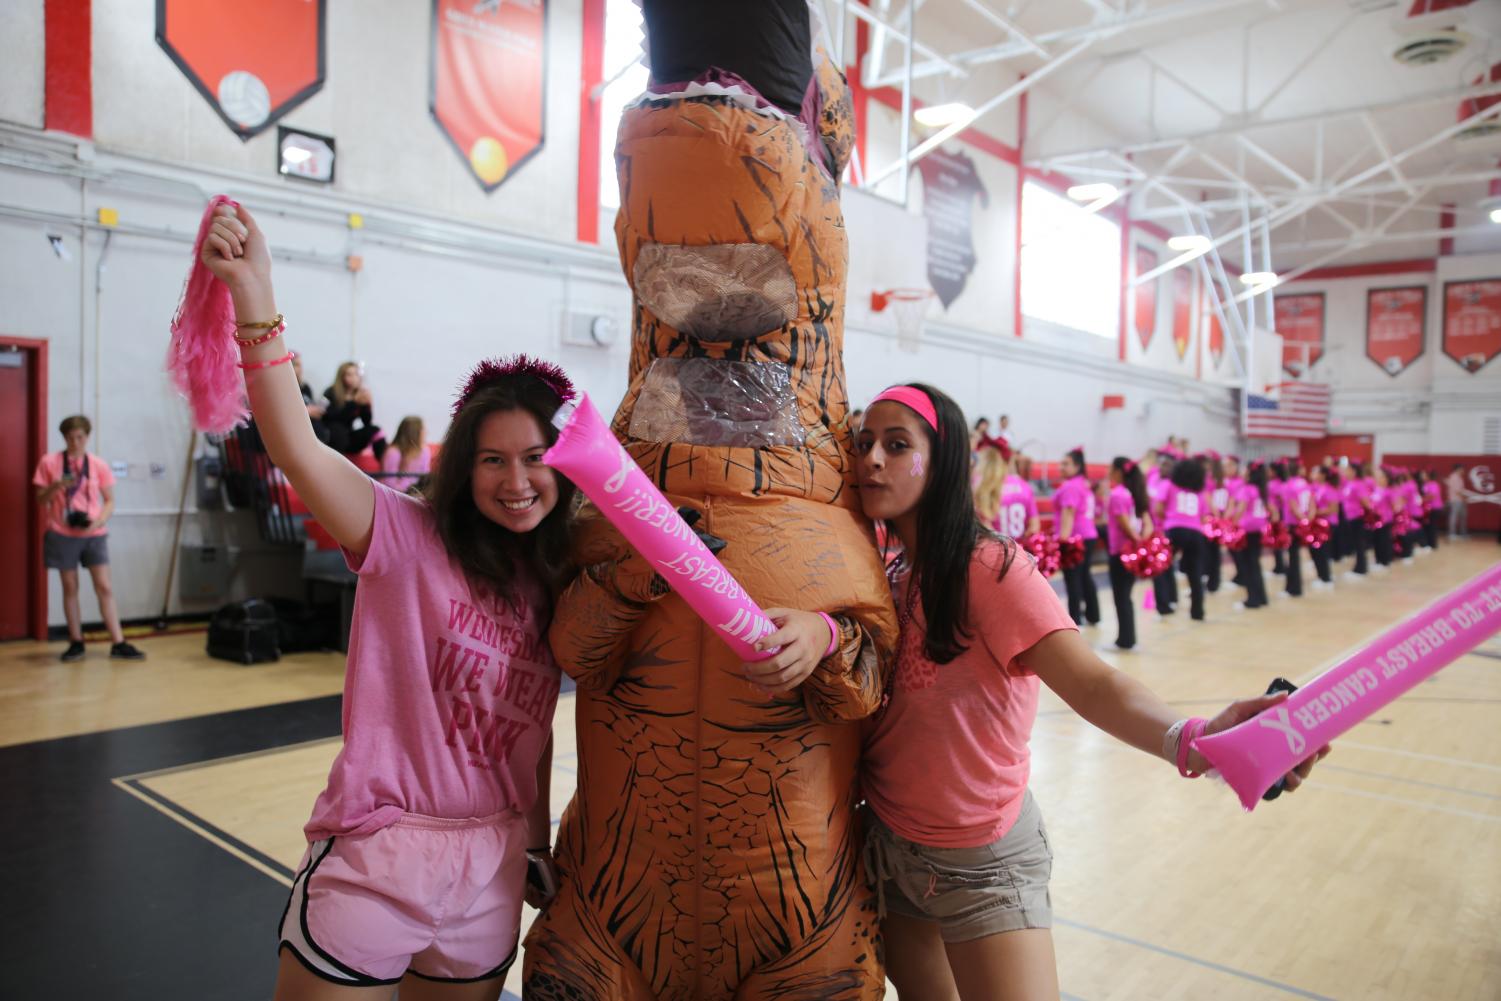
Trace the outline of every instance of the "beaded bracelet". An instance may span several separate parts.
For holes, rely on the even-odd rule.
[[[244,339],[236,335],[235,340],[242,350],[265,343],[284,333],[286,327],[284,322],[272,328],[267,333],[252,339]]]
[[[826,659],[834,653],[838,648],[840,632],[836,622],[829,614],[822,612],[816,613],[821,616],[829,626],[831,633],[831,638],[828,646],[821,659]]]
[[[240,329],[268,329],[280,326],[284,323],[284,315],[278,312],[273,319],[268,321],[244,322],[236,322],[235,326]]]
[[[1189,751],[1194,740],[1201,736],[1208,724],[1207,720],[1200,718],[1193,718],[1186,723],[1179,740],[1176,755],[1176,762],[1180,776],[1187,778],[1199,778],[1203,773],[1189,771],[1187,764]]]
[[[284,363],[289,362],[298,356],[295,351],[288,351],[288,353],[280,357],[267,361],[247,364],[243,363],[238,364],[239,368],[245,371],[251,371],[269,368]]]

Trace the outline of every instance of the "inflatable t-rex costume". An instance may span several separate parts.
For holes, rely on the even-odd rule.
[[[623,266],[635,294],[631,382],[612,429],[671,501],[702,513],[697,527],[729,541],[720,559],[761,605],[829,611],[840,623],[839,647],[792,693],[764,696],[742,679],[737,659],[676,595],[666,595],[640,564],[628,574],[625,541],[592,509],[580,529],[583,573],[559,601],[550,637],[558,660],[578,683],[579,792],[564,812],[556,851],[562,890],[527,936],[524,981],[528,1000],[875,999],[885,991],[873,897],[864,878],[855,812],[860,720],[878,708],[897,629],[882,566],[854,493],[841,351],[847,255],[837,181],[853,141],[846,84],[821,45],[806,0],[706,5],[699,0],[646,0],[655,84],[622,118],[616,147],[622,202],[616,228]],[[763,99],[754,66],[709,63],[689,85],[662,82],[667,33],[678,56],[748,46],[790,25],[803,31],[803,107],[788,112]]]

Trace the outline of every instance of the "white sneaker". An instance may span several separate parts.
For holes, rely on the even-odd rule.
[[[1231,607],[1234,612],[1244,612],[1247,608],[1246,604],[1242,601],[1235,601]]]
[[[1356,581],[1364,579],[1365,575],[1360,574],[1353,570],[1344,572],[1341,576],[1341,579]]]
[[[1411,556],[1406,556],[1403,560],[1404,565],[1412,565],[1414,562],[1414,558]]]
[[[1389,566],[1376,563],[1369,568],[1371,572],[1378,574],[1384,574],[1389,572]]]
[[[1330,582],[1326,582],[1321,580],[1315,580],[1311,582],[1311,586],[1313,589],[1323,591],[1332,590],[1334,585]]]

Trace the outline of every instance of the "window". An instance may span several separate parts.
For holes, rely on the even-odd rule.
[[[1121,231],[1117,224],[1057,194],[1046,186],[1028,181],[1023,186],[1021,211],[1022,245],[1020,266],[1022,311],[1026,316],[1115,340],[1119,335],[1121,283]]]
[[[645,90],[650,73],[642,61],[644,33],[641,8],[632,0],[606,0],[603,68],[605,85],[601,95],[599,201],[601,209],[613,210],[619,207],[619,194],[614,159],[615,139],[620,118],[625,105]]]

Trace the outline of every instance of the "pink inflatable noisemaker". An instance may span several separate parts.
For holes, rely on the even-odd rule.
[[[755,650],[754,642],[776,630],[774,625],[625,451],[592,404],[586,393],[560,428],[559,438],[542,460],[569,478],[600,510],[625,538],[739,657],[748,662],[765,659],[775,652]]]
[[[1285,701],[1225,731],[1198,739],[1193,744],[1236,792],[1246,810],[1252,810],[1262,794],[1292,768],[1354,726],[1501,630],[1501,564],[1497,564],[1369,643],[1291,695]]]

